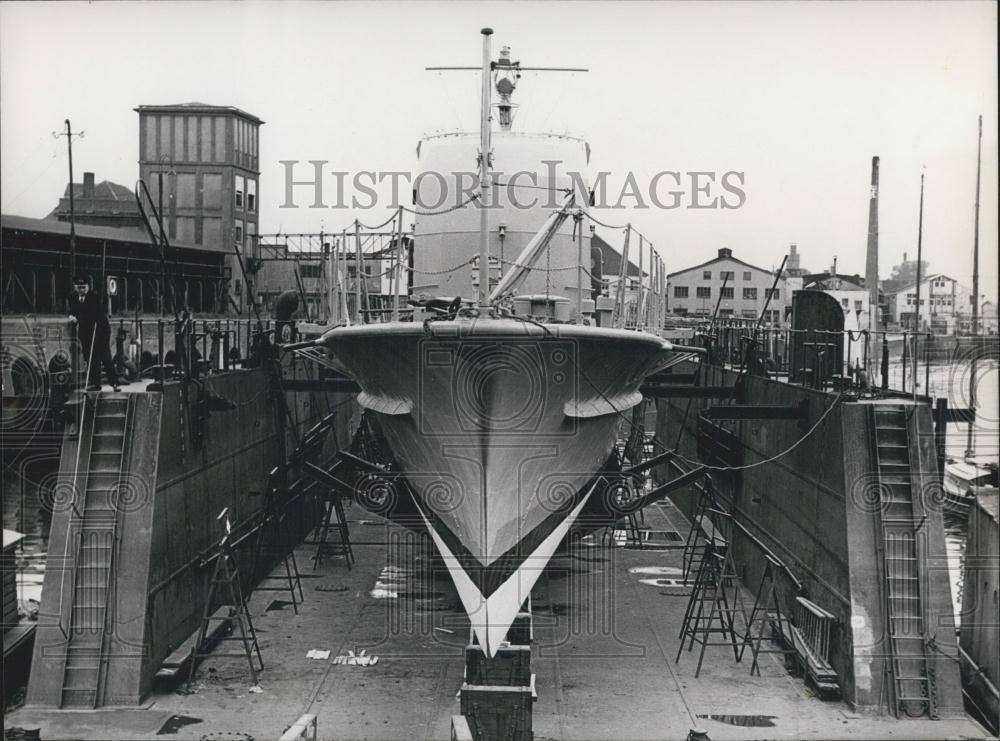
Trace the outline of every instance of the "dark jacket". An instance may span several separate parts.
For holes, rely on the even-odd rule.
[[[110,337],[110,324],[104,308],[104,303],[95,292],[89,291],[81,301],[79,296],[75,294],[69,297],[69,313],[77,319],[80,334],[89,336],[96,331],[99,336],[106,334]]]

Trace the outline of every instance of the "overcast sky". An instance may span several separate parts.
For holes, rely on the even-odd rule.
[[[52,138],[67,116],[86,136],[74,142],[75,170],[133,187],[138,171],[138,105],[195,101],[240,107],[267,121],[261,132],[261,233],[339,230],[358,215],[349,210],[282,209],[283,159],[324,159],[337,170],[416,170],[416,141],[428,132],[476,129],[479,103],[476,73],[427,73],[425,66],[479,64],[481,26],[493,26],[495,50],[507,43],[524,65],[589,67],[589,74],[525,74],[516,95],[518,130],[571,132],[591,142],[593,169],[607,170],[612,193],[631,171],[642,186],[658,171],[742,171],[747,202],[736,210],[632,208],[604,213],[608,221],[631,222],[653,240],[671,272],[705,260],[723,246],[750,263],[776,267],[792,241],[798,244],[804,267],[823,271],[837,256],[839,272],[863,274],[871,156],[881,156],[881,274],[916,249],[920,173],[926,165],[924,252],[932,268],[971,286],[976,153],[976,116],[984,114],[981,238],[982,293],[995,300],[997,289],[997,6],[994,2],[850,3],[468,3],[21,3],[1,2],[0,7],[0,97],[3,213],[42,217],[54,207],[66,181],[65,139]],[[378,209],[360,214],[369,224],[389,214]]]

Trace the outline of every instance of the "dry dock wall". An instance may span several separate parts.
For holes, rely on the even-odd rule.
[[[338,404],[342,412],[327,447],[326,455],[349,443],[352,406],[348,395],[309,393],[289,394],[285,430],[279,430],[269,375],[260,368],[216,374],[204,380],[207,388],[235,404],[235,410],[210,413],[198,442],[190,420],[196,385],[166,384],[161,391],[130,393],[133,407],[133,433],[127,465],[127,496],[119,508],[115,573],[110,598],[101,705],[135,705],[149,692],[160,664],[199,627],[213,564],[202,565],[202,556],[209,554],[223,533],[217,515],[226,507],[235,533],[259,515],[268,474],[279,461],[282,436],[289,452],[297,441],[292,426],[304,432]],[[54,513],[27,704],[52,707],[60,706],[72,596],[72,572],[75,555],[72,509],[67,502]],[[77,455],[77,438],[67,436],[62,449],[60,484],[70,492]],[[291,513],[291,536],[301,536],[315,524],[313,508],[304,503]],[[252,537],[238,550],[242,575],[247,578],[253,547]],[[303,373],[303,368],[288,368],[294,374]]]
[[[793,571],[804,585],[809,599],[836,616],[828,659],[839,677],[844,697],[857,709],[887,713],[885,614],[877,545],[880,533],[871,436],[866,403],[842,402],[831,408],[837,395],[757,377],[747,377],[744,403],[787,406],[808,402],[807,420],[756,420],[724,423],[735,434],[743,471],[712,471],[713,483],[731,505],[736,518]],[[927,515],[920,532],[925,623],[943,655],[932,661],[936,681],[938,712],[943,716],[964,714],[956,661],[957,649],[944,543],[940,485],[936,470],[930,408],[913,406],[909,422],[912,475],[919,478],[913,505],[919,517]],[[698,414],[713,402],[687,399],[662,399],[657,402],[657,438],[665,448],[675,448],[690,461],[698,461]],[[732,546],[745,584],[752,594],[758,589],[765,562],[761,551],[749,538],[735,537]],[[738,374],[712,366],[703,371],[703,385],[732,385]],[[697,493],[689,487],[673,496],[675,502],[691,520],[697,508]],[[790,579],[778,579],[785,609],[790,609],[796,595]],[[669,480],[675,473],[663,465],[653,472],[658,482]],[[821,424],[803,439],[829,409]]]
[[[1000,724],[1000,699],[997,695],[997,689],[1000,685],[1000,571],[1000,522],[998,518],[998,493],[996,488],[979,490],[968,514],[968,537],[966,545],[962,605],[961,648],[978,668],[978,673],[967,660],[962,662],[962,671],[966,678],[968,691],[981,710],[992,717],[994,727]]]

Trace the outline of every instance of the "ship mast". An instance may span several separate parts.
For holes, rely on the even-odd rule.
[[[478,303],[481,308],[489,308],[489,241],[488,192],[490,185],[489,160],[490,154],[490,131],[491,89],[490,80],[491,62],[491,37],[494,31],[490,28],[483,28],[481,32],[483,37],[481,79],[482,91],[480,125],[480,160],[479,164],[480,176],[480,234]]]
[[[490,167],[492,98],[490,73],[498,69],[497,91],[501,101],[498,105],[501,129],[510,130],[514,105],[509,101],[522,71],[563,72],[587,72],[587,68],[557,67],[522,67],[519,62],[511,62],[509,47],[503,47],[499,62],[494,62],[491,57],[491,37],[494,31],[488,27],[482,29],[482,61],[480,67],[425,67],[429,71],[455,71],[478,70],[481,74],[480,147],[479,163],[480,201],[481,216],[480,225],[478,306],[489,307],[490,294],[488,194],[491,183]]]

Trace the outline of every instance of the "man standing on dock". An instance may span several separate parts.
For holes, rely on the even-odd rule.
[[[90,290],[89,279],[78,275],[73,281],[74,293],[69,299],[69,308],[70,320],[77,324],[77,336],[88,364],[88,391],[99,391],[101,387],[101,366],[103,365],[108,375],[108,380],[115,392],[120,391],[116,372],[110,350],[111,329],[110,324],[102,303],[98,295]]]

